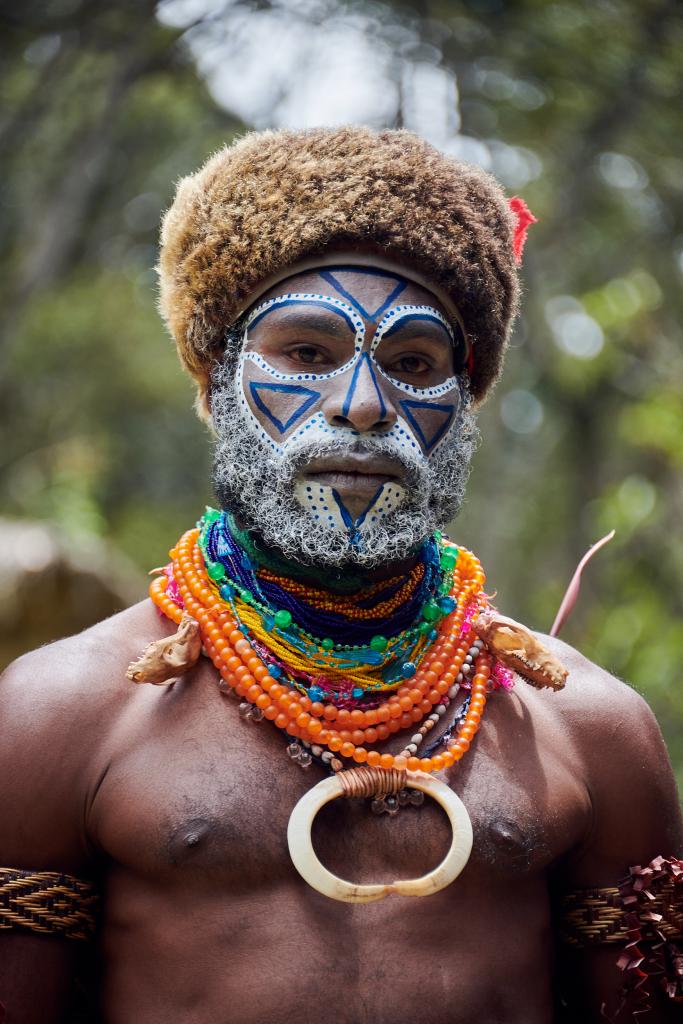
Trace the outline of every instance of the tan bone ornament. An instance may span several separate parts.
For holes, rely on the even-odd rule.
[[[480,614],[473,624],[474,630],[490,651],[503,665],[516,672],[535,687],[559,690],[564,687],[569,672],[556,657],[523,625],[492,610],[488,610]]]
[[[186,613],[182,619],[176,633],[168,637],[150,643],[145,649],[138,660],[131,662],[126,671],[126,677],[136,683],[150,683],[156,685],[169,685],[195,665],[200,657],[202,644],[198,622]]]

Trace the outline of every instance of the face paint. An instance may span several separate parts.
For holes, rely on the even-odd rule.
[[[476,426],[466,400],[458,414],[458,423],[448,444],[439,446],[428,460],[417,449],[404,449],[399,457],[392,442],[381,437],[371,438],[357,435],[337,441],[326,441],[328,425],[323,414],[319,438],[309,445],[305,440],[313,431],[309,431],[286,456],[277,455],[255,430],[252,415],[247,418],[238,388],[234,362],[229,360],[216,364],[212,379],[212,414],[216,437],[213,462],[213,486],[219,506],[232,512],[247,529],[255,532],[261,543],[280,551],[284,557],[301,564],[340,571],[346,567],[371,568],[404,559],[412,554],[435,529],[443,529],[457,514],[463,501],[470,460],[477,441]],[[301,482],[301,470],[316,460],[340,456],[347,460],[351,451],[355,457],[389,458],[402,467],[405,498],[386,514],[376,517],[372,511],[363,519],[355,544],[338,519],[336,528],[330,529],[329,522],[314,518],[311,499],[294,493]],[[313,494],[315,477],[309,476]]]
[[[320,445],[322,450],[351,451],[359,438],[381,440],[384,452],[393,452],[403,463],[430,458],[449,435],[457,421],[462,400],[458,376],[448,374],[434,386],[420,387],[401,379],[384,364],[384,354],[390,353],[392,341],[406,325],[423,322],[437,325],[444,334],[443,341],[455,352],[465,339],[458,325],[459,337],[440,311],[427,304],[395,303],[411,282],[393,275],[355,267],[319,271],[318,277],[344,297],[340,298],[322,292],[291,292],[271,298],[258,305],[247,318],[238,369],[237,392],[244,417],[277,459],[292,459],[298,451]],[[322,311],[334,322],[336,366],[323,372],[310,371],[306,363],[297,372],[286,372],[276,354],[257,348],[251,333],[274,313],[297,310]],[[405,488],[396,479],[382,484],[360,512],[352,515],[338,491],[323,483],[312,483],[304,477],[296,482],[294,491],[296,499],[315,521],[334,531],[345,531],[354,547],[362,544],[364,530],[401,507],[406,495]],[[369,311],[338,278],[344,270],[387,277],[393,283],[377,307]],[[355,403],[359,393],[372,396],[380,429],[353,429]],[[323,410],[329,400],[341,401],[340,418],[350,425],[331,423]],[[309,344],[301,340],[299,348]]]
[[[456,349],[456,336],[451,326],[442,314],[432,307],[425,305],[414,305],[408,304],[397,306],[389,310],[378,325],[370,345],[370,355],[373,360],[377,360],[378,350],[383,339],[396,335],[401,328],[408,323],[427,322],[439,324],[448,334],[452,347]],[[434,387],[420,388],[397,379],[384,371],[378,362],[377,369],[393,386],[409,394],[418,394],[425,400],[438,397],[454,389],[457,385],[457,376],[450,376],[442,383]]]
[[[247,420],[239,401],[234,364],[229,362],[216,364],[212,380],[212,413],[216,436],[213,463],[213,486],[219,506],[232,512],[246,529],[256,532],[260,542],[281,552],[284,557],[301,564],[340,571],[346,567],[371,568],[402,560],[411,555],[435,529],[443,529],[457,514],[463,501],[470,460],[478,438],[473,417],[466,404],[458,414],[458,428],[448,445],[440,446],[430,459],[404,452],[401,462],[405,469],[405,499],[390,513],[376,518],[367,515],[361,527],[361,543],[351,544],[348,530],[334,529],[313,517],[295,495],[301,468],[311,464],[311,459],[350,452],[348,441],[340,448],[320,447],[320,442],[299,448],[291,458],[274,457],[273,450],[253,431],[253,421]],[[358,437],[353,440],[353,454],[396,459],[396,452],[383,440]]]
[[[300,505],[309,512],[313,520],[327,526],[330,529],[348,533],[351,546],[362,547],[363,539],[363,527],[365,523],[374,524],[379,518],[387,516],[402,504],[405,496],[405,489],[397,482],[382,484],[361,515],[354,519],[348,510],[338,492],[328,485],[310,483],[305,480],[298,480],[294,490],[294,494]]]
[[[310,293],[290,293],[268,300],[255,308],[248,318],[244,329],[242,359],[246,358],[265,369],[278,380],[329,380],[345,372],[354,364],[361,350],[365,333],[365,324],[361,316],[349,305],[342,301],[322,294]],[[335,370],[325,374],[301,373],[290,374],[280,373],[267,363],[261,354],[253,350],[246,351],[245,347],[249,340],[248,334],[273,311],[291,306],[314,307],[330,311],[339,316],[353,334],[353,353],[347,362]]]
[[[425,453],[430,454],[446,436],[455,419],[460,399],[458,376],[451,376],[438,386],[420,388],[392,377],[384,370],[378,357],[383,339],[388,339],[408,323],[423,322],[433,322],[441,325],[447,332],[454,350],[459,346],[464,349],[461,326],[456,323],[457,334],[442,314],[434,308],[424,305],[399,305],[389,310],[380,322],[371,343],[370,356],[375,359],[378,372],[395,388],[413,397],[409,399],[400,399],[399,404],[409,425],[418,439]]]

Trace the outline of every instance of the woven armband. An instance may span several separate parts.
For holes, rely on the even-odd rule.
[[[616,887],[578,890],[565,894],[562,903],[559,937],[567,944],[574,947],[589,947],[610,943],[621,943],[622,947],[617,963],[624,974],[624,993],[635,991],[646,1005],[653,982],[675,1001],[683,1001],[683,860],[658,856],[645,867],[639,865],[629,869],[629,875]]]
[[[578,947],[627,942],[634,923],[633,916],[637,916],[638,928],[654,924],[667,939],[683,941],[683,887],[668,880],[656,894],[652,894],[636,907],[628,907],[620,887],[607,887],[572,891],[563,897],[560,927],[560,938],[567,944]]]
[[[45,934],[59,935],[66,938],[84,940],[92,939],[95,929],[95,913],[98,900],[96,889],[92,883],[69,875],[53,872],[34,872],[16,869],[0,868],[0,929],[19,929]]]

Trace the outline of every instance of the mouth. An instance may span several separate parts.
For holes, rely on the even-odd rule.
[[[389,459],[368,456],[348,454],[343,456],[331,456],[327,458],[313,459],[301,470],[301,476],[311,482],[332,487],[336,490],[354,495],[372,497],[382,485],[391,482],[402,483],[405,471],[399,464]]]

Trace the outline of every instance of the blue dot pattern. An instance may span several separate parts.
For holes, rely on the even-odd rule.
[[[292,417],[289,430],[278,430],[281,436],[277,441],[265,430],[247,399],[244,376],[246,362],[255,365],[273,381],[296,384],[305,387],[304,382],[324,382],[350,372],[352,383],[358,376],[359,360],[367,360],[374,380],[374,370],[399,391],[419,399],[419,406],[426,411],[433,400],[437,411],[444,410],[444,405],[435,401],[446,395],[452,395],[454,414],[444,430],[439,430],[433,442],[419,430],[412,407],[409,415],[399,416],[390,430],[385,432],[369,431],[363,433],[364,437],[392,438],[400,448],[431,454],[446,438],[457,419],[455,412],[460,403],[460,385],[457,376],[450,377],[437,386],[420,388],[392,377],[376,362],[375,354],[382,339],[404,320],[418,318],[436,320],[444,327],[455,345],[454,332],[445,317],[435,308],[425,305],[403,304],[392,307],[382,317],[374,333],[368,353],[363,353],[366,324],[356,309],[344,300],[318,293],[300,293],[294,292],[269,299],[255,308],[247,319],[238,371],[238,394],[241,407],[262,441],[276,453],[282,455],[304,438],[310,442],[359,436],[359,432],[350,427],[330,425],[319,406],[324,397],[324,386],[319,401],[311,403],[311,413],[304,422],[294,423],[299,417]],[[272,309],[297,303],[320,304],[339,312],[354,330],[354,353],[343,365],[328,373],[284,373],[271,366],[261,353],[246,350],[250,327]],[[334,522],[336,513],[328,511],[329,522]]]

